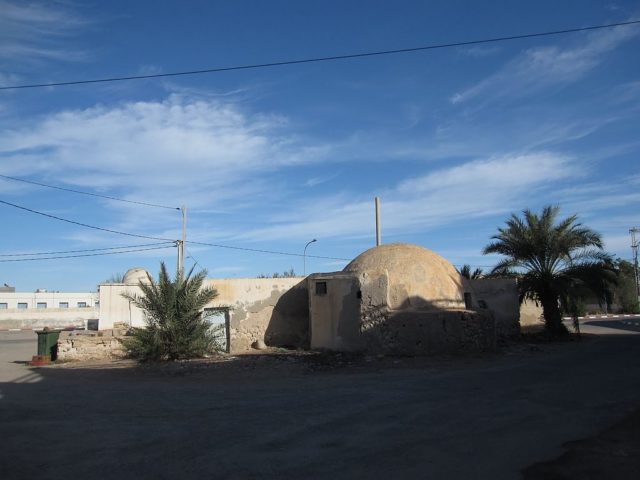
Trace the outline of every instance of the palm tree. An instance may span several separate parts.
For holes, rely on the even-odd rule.
[[[473,280],[478,279],[484,278],[484,273],[481,268],[477,268],[471,272],[471,266],[467,264],[464,264],[459,271],[460,275],[467,279]]]
[[[185,275],[179,271],[173,281],[169,277],[165,264],[161,262],[159,277],[157,284],[148,274],[149,283],[139,282],[142,295],[126,294],[122,295],[145,312],[146,328],[134,328],[132,337],[125,344],[133,356],[142,360],[171,360],[200,357],[214,349],[215,340],[209,324],[202,314],[203,308],[218,295],[214,288],[202,288],[206,275],[206,270],[193,275],[193,268]]]
[[[558,220],[559,206],[546,206],[540,216],[527,209],[523,211],[523,219],[513,214],[506,222],[506,227],[498,229],[498,234],[491,237],[494,241],[485,247],[483,254],[497,253],[506,256],[492,270],[492,274],[517,277],[521,303],[526,298],[542,305],[546,329],[552,334],[565,333],[566,329],[562,322],[562,313],[573,310],[578,301],[593,293],[599,298],[608,295],[611,285],[615,283],[615,274],[610,256],[603,252],[603,244],[599,234],[577,222],[577,215]]]

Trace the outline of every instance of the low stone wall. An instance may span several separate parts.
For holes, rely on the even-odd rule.
[[[490,310],[495,319],[496,327],[496,333],[498,337],[510,337],[519,335],[520,331],[520,311],[518,287],[516,279],[489,279],[482,278],[467,281],[472,289],[478,303],[478,307]]]
[[[127,355],[122,342],[125,337],[121,331],[115,330],[110,330],[101,332],[89,333],[62,332],[58,342],[58,360],[65,361],[96,360],[123,358]]]
[[[401,355],[427,355],[447,353],[476,352],[494,351],[496,347],[496,332],[495,321],[489,313],[464,310],[420,311],[398,311],[380,309],[367,315],[361,326],[363,349],[368,352]]]

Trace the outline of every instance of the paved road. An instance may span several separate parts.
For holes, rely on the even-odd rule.
[[[377,478],[516,479],[525,466],[561,455],[563,442],[587,437],[625,416],[631,409],[640,405],[640,335],[611,335],[556,346],[521,346],[519,351],[480,359],[436,360],[374,360],[363,366],[311,371],[303,361],[257,357],[201,369],[185,369],[176,364],[166,368],[32,368],[7,362],[7,358],[28,359],[32,353],[25,340],[15,337],[1,342],[0,387],[0,479],[141,479]]]
[[[4,382],[13,381],[31,371],[25,367],[25,363],[30,360],[37,352],[37,333],[30,331],[19,331],[15,332],[9,331],[0,331],[0,382]]]
[[[634,315],[630,314],[624,315],[606,315],[580,317],[580,326],[581,332],[602,335],[627,334],[640,333],[640,315]],[[565,325],[573,332],[572,321],[565,319]]]

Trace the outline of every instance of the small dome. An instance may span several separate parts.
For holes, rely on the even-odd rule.
[[[448,309],[465,307],[463,279],[452,264],[439,255],[432,251],[417,245],[401,243],[394,243],[371,248],[357,257],[345,267],[343,271],[357,274],[363,283],[386,275],[388,284],[388,303],[390,308],[395,309],[413,308],[418,309]]]
[[[148,272],[146,269],[139,267],[135,267],[128,270],[124,276],[123,283],[129,285],[137,285],[141,282],[145,283],[149,283],[148,276]]]

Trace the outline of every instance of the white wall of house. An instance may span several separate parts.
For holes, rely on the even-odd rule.
[[[0,330],[15,329],[39,329],[47,326],[53,328],[63,328],[70,327],[83,328],[88,320],[98,318],[98,293],[84,292],[0,292]]]

